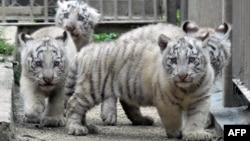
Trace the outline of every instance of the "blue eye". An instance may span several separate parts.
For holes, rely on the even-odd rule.
[[[68,18],[69,17],[69,13],[64,13],[64,18]]]
[[[194,62],[196,58],[194,57],[189,57],[189,63],[193,63]]]
[[[78,19],[79,21],[83,21],[84,19],[84,17],[80,15],[79,14]]]
[[[42,61],[35,61],[36,66],[42,67]]]
[[[58,61],[54,61],[54,66],[59,66],[60,62]]]
[[[170,61],[175,64],[177,64],[177,58],[170,58]]]

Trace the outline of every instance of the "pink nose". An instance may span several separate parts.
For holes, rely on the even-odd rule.
[[[188,74],[184,73],[186,74],[178,74],[179,79],[183,81],[187,78]]]
[[[47,83],[48,83],[52,82],[53,78],[51,77],[52,78],[48,77],[43,77],[43,80]]]
[[[76,28],[74,26],[66,26],[66,30],[71,32]]]

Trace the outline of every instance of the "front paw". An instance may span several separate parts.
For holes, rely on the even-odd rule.
[[[101,117],[105,125],[115,125],[117,121],[117,117],[116,113],[111,112],[103,113],[102,111]]]
[[[42,125],[46,127],[58,127],[65,126],[65,121],[64,117],[50,117],[46,116],[42,118],[41,121],[41,125]]]
[[[213,137],[212,134],[205,131],[196,131],[198,132],[193,132],[183,133],[183,138],[181,138],[185,141],[198,140],[205,140],[207,141],[212,140]]]
[[[31,114],[25,114],[23,118],[23,122],[26,123],[30,123],[39,124],[40,123],[40,119],[37,115]]]
[[[28,123],[30,123],[39,124],[41,119],[40,117],[42,112],[43,112],[44,108],[44,106],[39,104],[35,105],[33,105],[28,107],[26,106],[24,107],[24,111],[23,122]]]
[[[171,132],[167,132],[167,137],[170,138],[176,138],[180,139],[182,136],[181,132],[179,131],[173,131]]]
[[[83,135],[87,135],[89,132],[88,128],[86,126],[80,125],[76,123],[68,125],[67,129],[67,133],[70,135],[77,135],[78,136]]]

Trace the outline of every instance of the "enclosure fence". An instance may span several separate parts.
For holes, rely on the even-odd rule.
[[[166,0],[85,0],[88,4],[98,10],[101,15],[101,22],[147,22],[166,21]],[[54,17],[56,13],[57,4],[57,0],[1,0],[0,4],[1,10],[0,19],[0,23],[34,23],[32,24],[41,23],[45,23],[54,22]]]

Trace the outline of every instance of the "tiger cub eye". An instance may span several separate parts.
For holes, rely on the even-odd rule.
[[[193,63],[194,62],[196,58],[194,57],[189,57],[189,61],[188,59],[189,63]]]
[[[64,13],[64,18],[68,18],[69,17],[69,13]]]
[[[60,62],[58,61],[54,61],[54,66],[59,66]]]
[[[175,64],[177,64],[177,58],[170,58],[170,61]]]
[[[42,61],[35,61],[36,66],[37,66],[41,67],[42,65]]]

